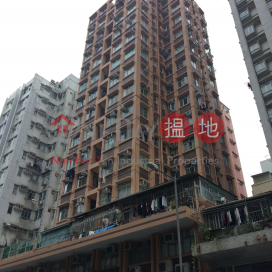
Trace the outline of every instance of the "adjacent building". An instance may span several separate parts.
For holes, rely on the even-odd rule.
[[[60,82],[48,81],[35,73],[35,77],[14,92],[11,96],[7,98],[0,118],[0,157],[1,161],[0,172],[0,245],[1,247],[15,243],[21,240],[30,239],[36,236],[38,232],[48,229],[54,226],[57,204],[63,171],[60,164],[52,165],[52,157],[58,157],[65,158],[69,143],[68,134],[58,134],[58,130],[57,125],[51,125],[58,116],[63,114],[71,118],[75,101],[75,96],[78,84],[78,80],[75,76],[70,75]]]
[[[249,86],[253,92],[266,140],[268,149],[271,157],[272,157],[272,79],[272,61],[271,57],[272,45],[272,18],[271,14],[272,10],[272,1],[244,0],[231,0],[229,1],[240,43],[249,76],[250,82]]]

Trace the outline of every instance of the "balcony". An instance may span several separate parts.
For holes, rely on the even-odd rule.
[[[42,262],[47,262],[51,260],[53,256],[57,258],[56,254],[63,255],[67,255],[72,249],[76,254],[84,252],[89,252],[103,245],[118,243],[126,241],[128,239],[124,234],[140,239],[157,232],[164,232],[165,229],[170,229],[176,227],[176,213],[170,206],[170,202],[174,202],[174,185],[172,181],[158,185],[143,192],[128,196],[105,205],[80,214],[73,216],[71,223],[64,224],[42,232],[37,241],[37,245],[34,250],[30,249],[26,258],[25,254],[16,257],[16,260],[3,260],[0,262],[1,272],[10,271],[10,265],[15,266],[18,261],[21,270],[28,266],[35,266]],[[189,174],[181,178],[177,181],[179,205],[179,213],[180,221],[182,226],[192,226],[195,222],[203,224],[203,217],[196,218],[194,215],[197,209],[197,204],[211,206],[221,203],[219,197],[224,197],[229,201],[233,201],[236,197],[197,174]],[[139,203],[143,199],[153,199],[153,196],[157,197],[161,196],[161,192],[166,198],[169,206],[159,210],[151,216],[142,217],[137,214],[129,216],[125,216],[128,206],[134,203]],[[102,229],[101,220],[106,215],[114,228],[108,229]],[[9,254],[3,255],[7,258],[26,252],[25,248],[22,252],[13,250],[14,254]],[[22,248],[21,244],[16,244],[11,246],[15,249]],[[96,232],[89,237],[89,231]],[[10,252],[10,246],[5,251]],[[123,216],[119,217],[119,210]],[[37,253],[39,258],[34,259]],[[195,192],[197,192],[197,202]],[[33,245],[33,240],[29,243]],[[118,214],[116,209],[119,209]],[[80,239],[78,237],[85,237]]]
[[[201,239],[201,243],[196,245],[193,250],[193,256],[208,263],[213,267],[223,266],[227,266],[244,263],[248,263],[248,260],[252,260],[256,261],[267,258],[270,259],[269,255],[271,252],[272,228],[272,213],[270,209],[270,202],[272,198],[272,192],[255,196],[234,202],[221,205],[215,208],[204,209],[202,213],[204,217],[208,235],[202,235]],[[236,218],[235,211],[239,213],[239,223]],[[227,211],[229,211],[230,217],[226,217]],[[226,219],[221,221],[220,218],[224,218]],[[231,222],[228,218],[232,218]]]

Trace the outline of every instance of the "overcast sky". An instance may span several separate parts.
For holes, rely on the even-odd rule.
[[[36,73],[49,80],[60,81],[72,73],[79,78],[89,16],[107,1],[81,0],[76,2],[69,0],[53,0],[41,1],[27,0],[21,1],[15,0],[13,1],[0,1],[0,35],[1,39],[0,48],[1,89],[0,96],[0,108],[1,112],[6,98],[8,96],[24,83],[28,82]],[[268,152],[261,125],[252,92],[244,85],[248,80],[247,73],[234,24],[229,6],[228,1],[210,0],[198,0],[197,2],[204,11],[207,20],[211,51],[214,56],[214,63],[220,96],[220,100],[230,108],[241,161],[248,192],[251,196],[252,175],[259,173],[261,170],[259,162],[266,159]]]

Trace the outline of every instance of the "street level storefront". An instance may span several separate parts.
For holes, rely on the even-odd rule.
[[[70,223],[58,226],[42,233],[35,240],[32,246],[25,251],[19,249],[24,247],[20,245],[6,248],[1,252],[0,271],[17,271],[32,272],[34,268],[41,267],[47,268],[47,271],[83,271],[89,267],[94,271],[119,271],[123,272],[140,265],[143,271],[158,271],[159,265],[166,265],[165,261],[174,268],[178,261],[175,210],[173,182],[167,182],[147,190],[113,202],[90,211],[75,216]],[[183,258],[188,267],[192,267],[192,260],[191,249],[192,245],[200,241],[198,229],[204,224],[203,216],[198,213],[200,205],[213,206],[223,197],[231,201],[235,200],[235,196],[223,190],[197,174],[193,174],[182,177],[178,181],[179,215],[181,230]]]

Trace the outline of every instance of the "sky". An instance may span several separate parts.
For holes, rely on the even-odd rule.
[[[0,73],[1,77],[0,108],[1,112],[6,98],[19,87],[30,80],[36,73],[49,80],[60,81],[72,73],[79,78],[89,17],[107,1],[82,0],[75,2],[70,0],[42,1],[27,0],[21,1],[0,1]],[[247,87],[248,77],[228,1],[210,0],[196,0],[205,13],[211,49],[214,59],[214,65],[216,72],[217,83],[221,101],[230,108],[233,123],[241,162],[248,193],[248,196],[252,194],[251,184],[253,183],[251,176],[261,172],[260,161],[265,160],[268,155],[268,151],[256,106],[252,93]]]

